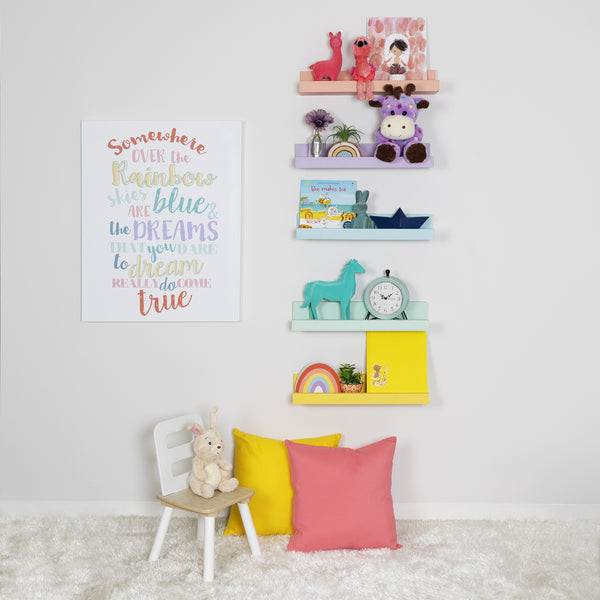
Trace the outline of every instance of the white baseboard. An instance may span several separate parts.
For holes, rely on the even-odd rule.
[[[394,503],[394,511],[397,519],[408,520],[551,520],[589,519],[600,519],[600,504],[453,504],[431,503]],[[0,516],[120,516],[146,516],[159,517],[162,507],[158,501],[84,501],[79,502],[67,501],[0,501]],[[176,510],[175,515],[185,516],[187,514]]]
[[[9,516],[93,516],[128,516],[132,515],[143,516],[160,516],[162,505],[157,501],[34,501],[0,501],[0,515]]]
[[[600,519],[600,504],[462,504],[414,503],[408,504],[394,503],[394,512],[397,519],[416,520],[548,520],[592,519]]]

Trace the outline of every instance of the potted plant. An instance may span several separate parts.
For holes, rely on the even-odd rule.
[[[363,383],[363,374],[354,370],[356,369],[354,364],[345,363],[340,365],[339,370],[339,376],[342,392],[347,393],[357,393],[362,391]]]
[[[360,141],[360,131],[353,127],[343,123],[334,127],[334,132],[326,138],[328,139],[333,138],[334,142],[327,151],[327,157],[360,157],[361,153],[358,144]],[[353,138],[355,142],[350,141]]]

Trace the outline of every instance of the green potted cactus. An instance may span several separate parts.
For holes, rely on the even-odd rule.
[[[356,368],[354,364],[345,363],[340,365],[339,370],[339,376],[342,392],[347,393],[357,393],[362,391],[363,383],[363,374],[355,370]]]

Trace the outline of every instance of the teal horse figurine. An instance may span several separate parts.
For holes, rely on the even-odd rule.
[[[341,314],[342,319],[350,319],[350,302],[356,290],[356,286],[355,273],[365,273],[365,269],[360,265],[356,259],[351,259],[343,268],[342,273],[339,279],[331,282],[315,281],[307,283],[304,290],[304,301],[302,308],[309,307],[310,319],[318,319],[317,308],[318,304],[323,300],[340,302]]]

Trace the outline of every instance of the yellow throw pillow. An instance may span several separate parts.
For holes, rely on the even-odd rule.
[[[242,486],[252,488],[255,492],[249,504],[256,532],[260,535],[285,534],[293,534],[292,513],[293,490],[291,480],[288,452],[284,441],[256,436],[234,429],[235,450],[234,463],[234,475]],[[298,443],[317,446],[338,447],[342,434],[333,434],[315,438],[292,440]],[[244,534],[245,530],[237,506],[233,505],[231,509],[229,520],[224,534]]]

